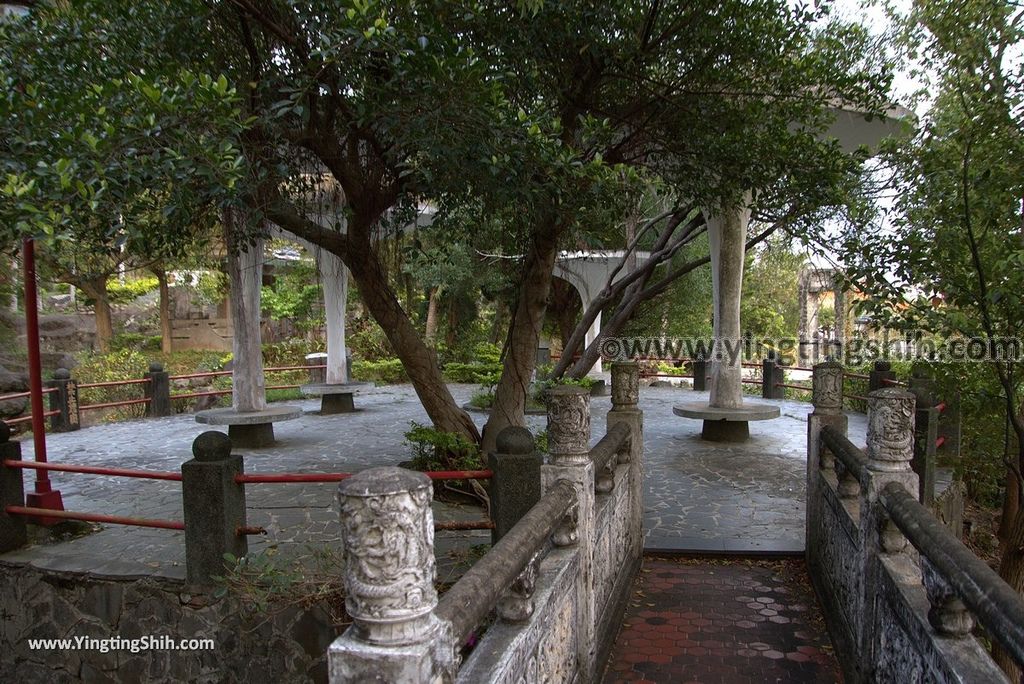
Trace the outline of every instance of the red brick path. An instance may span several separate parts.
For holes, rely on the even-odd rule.
[[[792,682],[825,683],[842,681],[802,560],[731,560],[646,559],[640,573],[623,624],[611,654],[604,679],[605,684],[621,682],[693,683]]]

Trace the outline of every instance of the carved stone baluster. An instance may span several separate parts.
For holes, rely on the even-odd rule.
[[[970,612],[952,589],[948,583],[927,559],[922,555],[921,560],[922,578],[924,587],[931,607],[928,614],[929,622],[938,633],[945,636],[960,637],[966,637],[972,632],[974,625],[974,619]]]
[[[353,621],[352,626],[333,643],[329,651],[330,682],[359,682],[377,679],[387,681],[429,681],[440,666],[435,659],[440,622],[433,613],[438,601],[434,587],[435,561],[433,548],[432,485],[425,475],[393,467],[366,469],[339,485],[338,494],[344,551],[344,576],[346,592],[346,609]]]
[[[529,619],[534,611],[534,603],[533,598],[540,561],[540,551],[532,557],[532,558],[499,602],[498,607],[498,613],[501,619],[508,622],[523,622]]]

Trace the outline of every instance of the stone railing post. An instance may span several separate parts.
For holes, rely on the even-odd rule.
[[[542,467],[542,483],[545,491],[561,480],[571,482],[576,489],[577,503],[553,537],[557,546],[578,545],[580,566],[576,582],[578,655],[580,666],[579,681],[592,681],[596,667],[595,602],[593,567],[593,555],[595,519],[595,478],[594,467],[589,455],[591,428],[589,392],[584,388],[573,386],[557,386],[549,390],[547,397],[547,418],[550,464]]]
[[[708,367],[708,362],[702,359],[698,360],[696,359],[691,361],[691,365],[693,370],[693,389],[696,391],[707,391]]]
[[[497,436],[496,451],[488,454],[487,459],[488,467],[493,473],[488,490],[491,510],[490,515],[495,524],[492,534],[492,543],[497,543],[530,509],[539,500],[541,493],[541,475],[542,455],[536,450],[533,436],[525,427],[511,426],[502,430]]]
[[[57,411],[57,414],[50,416],[50,430],[54,432],[61,432],[72,431],[80,429],[80,418],[77,381],[71,378],[70,372],[64,368],[59,368],[54,371],[53,378],[44,382],[45,387],[56,390],[48,393],[50,411]]]
[[[915,398],[913,394],[901,388],[890,387],[873,391],[868,396],[868,420],[866,453],[867,465],[863,472],[860,495],[860,557],[861,594],[858,598],[857,622],[861,657],[867,663],[875,662],[872,647],[876,626],[873,609],[877,584],[878,555],[904,553],[908,546],[907,540],[885,513],[879,500],[879,494],[889,483],[897,482],[912,494],[918,492],[918,479],[911,467],[913,455]]]
[[[144,386],[144,395],[149,401],[146,406],[146,417],[165,417],[173,414],[170,393],[170,376],[161,363],[154,362],[149,365],[149,370],[144,377],[149,380]]]
[[[834,464],[834,457],[828,454],[823,455],[820,434],[824,427],[829,426],[846,435],[848,426],[848,417],[842,412],[844,368],[838,361],[830,360],[813,366],[812,393],[813,411],[808,417],[807,462],[806,547],[809,563],[813,565],[820,543],[821,469]],[[825,463],[820,462],[822,458],[828,459]]]
[[[770,352],[768,356],[762,361],[762,398],[771,399],[785,399],[785,388],[778,385],[784,382],[784,369],[780,367],[774,352]]]
[[[910,392],[915,396],[915,409],[913,459],[910,465],[919,478],[918,500],[930,508],[934,501],[935,492],[936,458],[938,431],[938,412],[935,408],[934,393],[934,380],[916,368],[908,383]]]
[[[25,506],[23,475],[21,469],[2,465],[5,459],[21,461],[21,443],[10,441],[10,429],[5,422],[0,421],[0,553],[10,551],[24,546],[27,542],[26,519],[22,516],[17,516],[6,513],[6,506]]]
[[[243,464],[241,455],[231,453],[231,441],[225,433],[207,430],[193,441],[194,458],[182,464],[182,493],[184,513],[187,579],[190,583],[210,584],[214,577],[225,573],[224,554],[229,553],[240,558],[247,553],[247,539],[238,529],[246,525],[244,485],[236,482],[234,477],[243,473]]]
[[[441,621],[433,614],[436,606],[433,515],[431,511],[432,485],[426,475],[394,467],[379,467],[362,471],[338,485],[338,495],[344,552],[344,576],[346,592],[346,609],[353,621],[351,626],[331,644],[328,653],[329,681],[334,684],[374,681],[401,683],[448,681],[445,641]]]
[[[869,373],[869,392],[888,387],[891,385],[886,381],[896,380],[896,373],[892,371],[890,362],[883,360],[875,360],[872,369]]]
[[[316,366],[326,365],[328,356],[326,352],[313,352],[305,356],[305,365],[309,367],[309,384],[318,385],[326,383],[326,368],[317,368]]]
[[[632,543],[630,551],[637,559],[642,555],[643,539],[642,525],[643,515],[642,490],[643,474],[643,412],[638,408],[640,372],[639,365],[635,360],[611,363],[611,391],[612,409],[608,412],[606,420],[608,429],[619,423],[627,423],[630,428],[630,437],[627,451],[619,455],[618,461],[622,463],[629,462],[630,468],[629,523],[628,527]]]

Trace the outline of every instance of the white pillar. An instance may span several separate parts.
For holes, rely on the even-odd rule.
[[[723,209],[720,214],[709,219],[708,224],[713,284],[715,353],[711,364],[710,406],[720,408],[739,408],[742,404],[742,369],[740,313],[746,234],[751,212],[749,206],[750,194],[744,197],[743,205],[737,208]]]
[[[347,382],[349,374],[346,357],[347,353],[345,337],[345,320],[347,296],[348,270],[338,256],[317,247],[315,253],[322,286],[326,323],[327,359],[326,380],[327,384],[338,384]]]
[[[585,338],[585,348],[588,348],[593,341],[599,336],[601,328],[602,318],[599,311],[591,326],[586,333]],[[601,357],[599,355],[594,365],[588,375],[596,376],[602,374],[603,370]],[[585,302],[582,310],[585,312],[590,304]]]

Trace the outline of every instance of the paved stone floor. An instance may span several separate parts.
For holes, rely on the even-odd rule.
[[[792,551],[803,549],[806,404],[781,401],[782,418],[751,424],[751,441],[740,445],[714,444],[700,440],[700,422],[673,416],[672,403],[706,398],[707,394],[672,388],[642,388],[641,407],[645,412],[645,524],[647,549],[723,552]],[[246,472],[309,472],[354,471],[378,465],[393,465],[409,458],[409,447],[402,442],[410,421],[429,422],[410,386],[387,386],[356,396],[357,413],[330,416],[308,415],[275,426],[278,445],[244,452]],[[63,543],[29,548],[0,556],[4,560],[54,569],[90,571],[100,575],[148,575],[183,576],[184,550],[181,532],[107,525],[100,532]],[[115,423],[47,436],[50,461],[176,471],[190,457],[191,441],[205,429],[189,415]],[[248,522],[266,527],[268,536],[250,538],[250,550],[286,549],[298,556],[314,544],[337,548],[339,541],[333,484],[248,485],[247,490]],[[51,476],[68,510],[181,520],[180,483],[56,473]],[[472,546],[489,542],[489,532],[442,532],[436,536],[443,575],[456,572]],[[469,520],[483,517],[478,507],[435,504],[435,518]],[[603,434],[610,398],[600,396],[592,401],[594,439]],[[851,416],[851,439],[863,443],[864,417]],[[467,401],[476,387],[459,384],[451,388],[459,403]],[[544,416],[530,416],[527,421],[534,432],[544,428]],[[293,402],[309,412],[319,408],[319,400]],[[25,458],[32,458],[31,440],[23,443]],[[485,416],[473,414],[479,425]]]
[[[646,558],[637,582],[621,630],[611,653],[603,681],[607,684],[626,682],[690,683],[694,684],[797,683],[823,684],[843,681],[801,560],[721,561]]]

